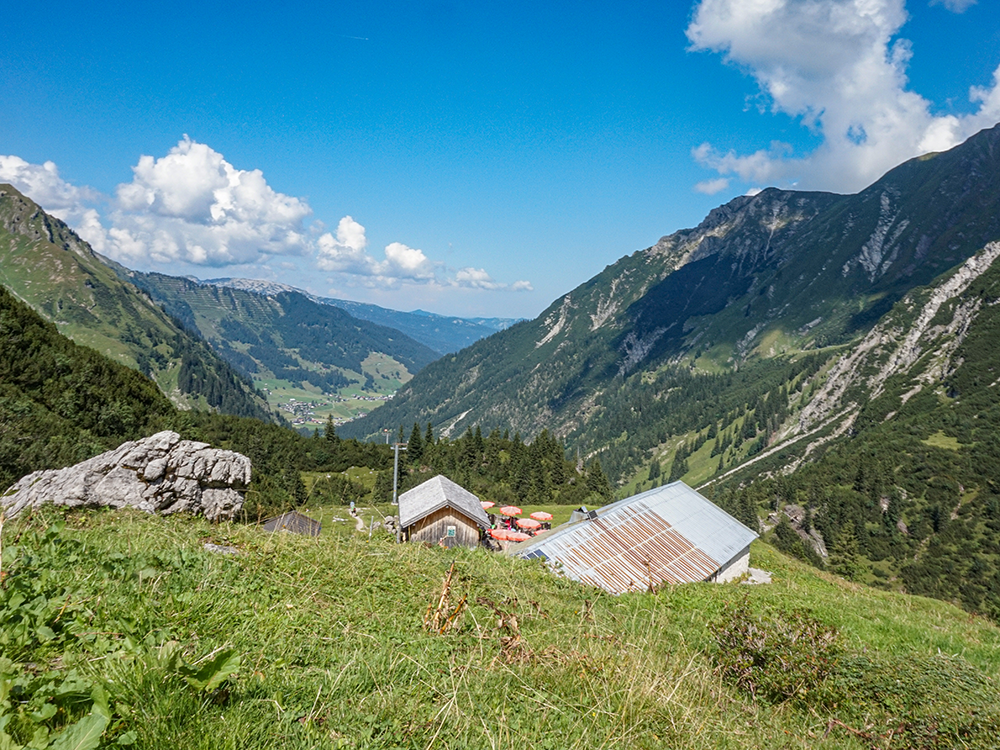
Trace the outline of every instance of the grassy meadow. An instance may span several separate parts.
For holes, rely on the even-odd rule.
[[[697,584],[617,597],[559,578],[540,564],[477,551],[394,544],[385,533],[327,533],[316,539],[194,519],[109,511],[40,515],[5,525],[0,596],[0,747],[267,748],[820,748],[995,746],[1000,693],[993,678],[1000,666],[1000,629],[943,602],[874,590],[816,571],[755,542],[751,563],[774,573],[771,586]],[[741,607],[753,611],[760,664],[751,681],[735,682],[721,666],[720,640],[710,626]],[[775,661],[775,644],[790,633],[809,645],[809,630],[794,630],[801,616],[836,630],[833,652],[820,642],[803,660]],[[785,697],[766,693],[776,676],[800,673],[804,679]],[[207,551],[205,543],[234,548],[236,555]],[[453,564],[450,589],[442,600],[442,586]]]

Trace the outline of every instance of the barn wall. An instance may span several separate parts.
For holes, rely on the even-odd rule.
[[[749,545],[740,552],[714,574],[711,580],[721,583],[736,579],[749,572],[749,559],[750,549]]]
[[[480,536],[479,527],[477,523],[451,508],[444,508],[433,513],[411,525],[407,530],[409,542],[427,542],[433,544],[441,543],[448,547],[463,546],[471,548],[477,547],[480,542]],[[455,537],[447,537],[448,526],[455,526]]]

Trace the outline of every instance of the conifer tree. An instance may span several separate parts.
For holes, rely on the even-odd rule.
[[[335,447],[339,445],[340,439],[336,432],[335,426],[333,420],[332,415],[329,415],[324,429],[324,437],[331,447]]]
[[[591,463],[588,469],[586,480],[586,487],[588,494],[595,493],[599,495],[606,500],[610,500],[613,495],[612,488],[609,481],[604,473],[599,459],[595,458]]]
[[[423,455],[423,442],[419,425],[415,422],[413,426],[407,446],[407,455],[410,462],[415,465],[419,466]]]
[[[831,569],[836,573],[850,580],[859,580],[865,570],[860,558],[860,549],[853,521],[848,521],[841,529],[836,545],[830,556]]]

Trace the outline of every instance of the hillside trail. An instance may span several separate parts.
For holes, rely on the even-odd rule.
[[[356,509],[351,509],[350,513],[355,517],[355,527],[356,531],[364,532],[366,529],[365,524],[363,520],[360,516]]]

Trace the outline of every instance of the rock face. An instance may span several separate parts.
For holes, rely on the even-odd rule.
[[[239,453],[211,448],[208,444],[181,439],[177,432],[163,431],[145,439],[125,443],[115,449],[68,468],[35,472],[24,477],[9,489],[0,499],[8,517],[13,517],[25,509],[47,504],[75,507],[133,507],[151,513],[170,514],[183,511],[203,515],[210,520],[229,520],[243,505],[245,492],[251,477],[250,459]]]

